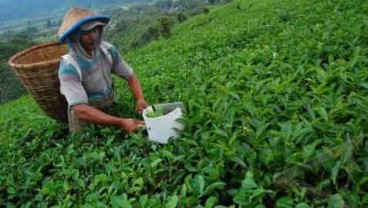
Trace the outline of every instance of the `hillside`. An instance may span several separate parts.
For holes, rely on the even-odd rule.
[[[100,8],[109,5],[138,2],[143,2],[144,0],[137,1],[127,0],[106,0],[102,1],[96,0],[67,0],[61,1],[39,0],[31,0],[33,1],[25,0],[19,0],[15,1],[11,0],[0,0],[0,7],[3,8],[0,14],[0,26],[4,25],[4,22],[17,20],[24,19],[30,19],[42,17],[50,17],[56,14],[60,14],[65,12],[69,7],[75,6],[93,8]]]
[[[146,99],[152,104],[181,101],[187,106],[184,122],[186,127],[181,138],[164,145],[149,142],[144,131],[128,135],[115,128],[94,127],[84,135],[67,135],[67,128],[44,116],[29,96],[0,106],[0,204],[9,206],[64,207],[229,207],[295,207],[299,208],[320,207],[368,207],[367,177],[368,167],[367,117],[368,107],[368,2],[364,0],[303,1],[271,0],[238,0],[225,6],[211,8],[208,14],[199,15],[175,27],[170,38],[155,41],[147,46],[124,55],[141,80]],[[120,111],[118,115],[133,116],[134,104],[122,81],[116,79],[117,100],[125,111]]]

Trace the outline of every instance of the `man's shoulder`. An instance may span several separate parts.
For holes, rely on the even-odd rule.
[[[60,64],[58,72],[59,76],[66,75],[70,75],[77,76],[81,77],[81,72],[78,63],[77,63],[72,55],[68,53],[69,54],[63,55],[60,61]]]
[[[76,59],[72,54],[68,53],[69,54],[66,54],[61,57],[60,64],[60,69],[67,68],[75,68],[75,65],[77,65],[76,60],[74,59]]]

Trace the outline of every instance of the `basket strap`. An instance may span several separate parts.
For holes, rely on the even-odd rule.
[[[103,44],[101,44],[101,48],[104,54],[106,54],[109,61],[109,62],[113,64],[113,60],[112,56],[108,50],[108,48]]]
[[[81,70],[79,66],[72,56],[68,54],[64,55],[61,57],[66,60],[73,65],[80,77],[81,83],[83,79],[82,78],[82,74]]]

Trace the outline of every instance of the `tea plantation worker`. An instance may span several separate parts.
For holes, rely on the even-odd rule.
[[[71,8],[65,15],[62,23],[58,31],[58,36],[59,42],[66,42],[69,48],[68,53],[62,57],[58,74],[60,82],[60,90],[67,100],[69,106],[68,115],[70,132],[81,132],[85,124],[89,123],[93,124],[117,126],[127,132],[132,132],[137,130],[144,125],[144,121],[130,118],[124,118],[111,115],[105,112],[106,108],[112,105],[114,101],[114,90],[112,80],[112,73],[124,79],[128,82],[129,88],[136,100],[136,111],[140,112],[149,105],[145,100],[140,83],[132,68],[124,61],[115,47],[109,43],[102,40],[102,35],[104,27],[109,23],[110,19],[108,16],[102,15],[90,10],[79,8]]]

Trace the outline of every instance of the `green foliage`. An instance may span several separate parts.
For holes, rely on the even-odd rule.
[[[116,22],[115,31],[118,33],[123,33],[128,31],[129,27],[130,27],[135,23],[127,19],[120,19],[122,20],[118,20],[117,24]]]
[[[152,5],[144,4],[138,4],[126,10],[115,7],[106,9],[102,12],[112,16],[112,27],[108,29],[106,34],[108,40],[118,46],[123,52],[127,52],[131,49],[136,49],[144,46],[152,42],[161,38],[170,38],[172,29],[176,23],[181,23],[193,16],[202,14],[205,12],[209,12],[209,8],[203,8],[200,6],[208,4],[200,0],[180,1],[163,0],[159,1],[155,1]],[[216,2],[220,4],[225,2]]]
[[[210,5],[211,4],[215,4],[216,2],[216,0],[209,0]]]
[[[153,41],[153,40],[157,40],[161,37],[166,38],[170,38],[171,34],[171,32],[174,22],[173,18],[168,16],[164,16],[157,19],[157,20],[147,27],[147,29],[139,36],[131,43],[132,48],[136,49],[137,48],[141,47]]]
[[[186,15],[181,12],[177,14],[177,21],[180,23],[184,22],[186,19],[187,21],[187,19]]]
[[[4,103],[11,100],[18,98],[25,93],[20,81],[8,64],[10,57],[14,55],[18,52],[28,47],[33,44],[33,43],[26,34],[22,33],[14,34],[12,38],[9,42],[0,42],[0,52],[1,50],[0,59],[0,104]]]
[[[1,64],[0,67],[0,104],[4,103],[10,100],[16,99],[23,95],[24,95],[25,92],[19,80],[14,73],[7,64]]]
[[[148,118],[152,118],[159,117],[164,115],[164,109],[161,107],[155,107],[153,110],[153,111],[147,113],[146,115]]]
[[[46,28],[48,28],[48,30],[51,26],[51,20],[49,18],[46,23]]]
[[[95,127],[84,135],[68,135],[66,128],[45,117],[30,98],[25,98],[0,106],[0,204],[5,206],[64,207],[275,207],[368,207],[367,182],[368,143],[366,139],[367,135],[368,90],[367,69],[368,43],[366,17],[368,5],[364,0],[308,1],[298,0],[291,3],[286,0],[238,0],[225,6],[212,8],[210,13],[192,18],[173,28],[169,39],[161,39],[125,55],[126,59],[134,68],[141,81],[147,100],[151,103],[165,103],[182,100],[186,109],[185,128],[180,139],[172,140],[166,145],[149,142],[144,131],[128,135],[113,127]],[[133,115],[135,102],[127,90],[118,90],[117,101],[123,105],[121,115]],[[116,82],[116,89],[127,89],[126,82]]]
[[[159,20],[159,24],[161,35],[165,38],[169,38],[171,36],[171,32],[174,21],[173,20],[171,17],[165,16],[167,17],[161,17]]]
[[[32,34],[33,33],[37,33],[38,29],[36,28],[38,27],[30,26],[28,28],[27,26],[26,32]]]

